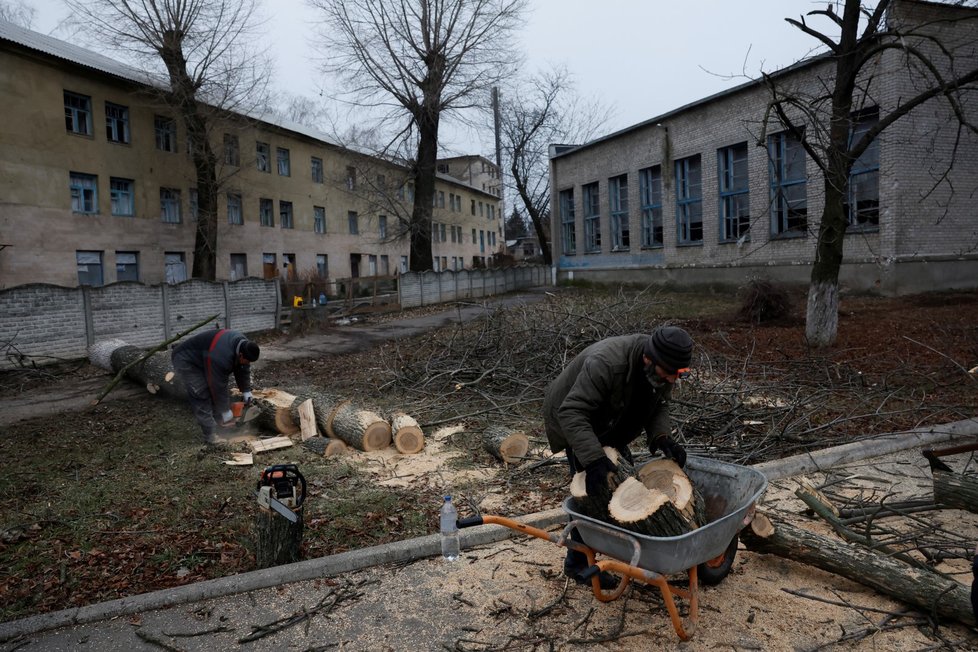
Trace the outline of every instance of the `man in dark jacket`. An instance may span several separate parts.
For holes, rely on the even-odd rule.
[[[237,331],[222,329],[215,331],[204,331],[184,340],[174,348],[171,356],[174,368],[186,387],[189,402],[203,433],[204,441],[209,444],[221,443],[216,433],[217,422],[223,427],[231,427],[235,424],[231,410],[228,383],[232,373],[246,403],[252,399],[250,373],[250,363],[256,361],[260,354],[260,347]]]
[[[544,404],[544,419],[548,441],[553,452],[566,451],[571,473],[584,471],[587,491],[591,495],[601,484],[614,485],[615,466],[602,450],[604,446],[614,447],[630,460],[629,444],[645,430],[650,453],[660,451],[683,467],[686,460],[685,449],[670,437],[669,403],[674,382],[687,372],[691,359],[693,343],[687,332],[679,327],[658,328],[652,335],[639,334],[607,338],[584,349],[562,372],[548,389]],[[583,553],[568,550],[564,573],[573,577],[587,564]],[[602,585],[614,580],[602,577]]]

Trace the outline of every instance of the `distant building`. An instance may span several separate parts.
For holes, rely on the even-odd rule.
[[[192,270],[196,223],[196,179],[184,128],[178,116],[156,99],[144,73],[92,51],[0,21],[0,99],[4,107],[0,138],[0,288],[40,281],[65,286],[109,284],[116,281],[179,282]],[[409,246],[405,233],[413,199],[414,184],[406,167],[342,147],[315,130],[271,118],[227,113],[212,121],[212,145],[219,158],[217,277],[228,281],[247,276],[326,279],[393,274],[407,269]],[[445,173],[437,175],[432,222],[433,269],[483,268],[504,248],[499,194],[483,187],[481,175],[473,181]]]
[[[537,236],[525,236],[506,241],[506,253],[511,256],[516,261],[538,260],[542,259],[542,251]]]
[[[754,276],[801,284],[809,282],[823,200],[823,176],[792,133],[774,128],[760,132],[771,91],[761,82],[749,82],[579,146],[551,146],[551,228],[557,279],[685,285],[710,284],[737,286]],[[959,129],[946,104],[935,99],[886,129],[853,168],[849,186],[849,221],[840,282],[845,288],[894,294],[939,289],[978,287],[978,229],[974,195],[978,182],[978,139],[969,129]],[[894,0],[886,19],[922,27],[945,46],[957,49],[958,73],[978,67],[978,10],[913,0]],[[878,52],[866,83],[872,94],[856,100],[855,131],[871,128],[888,107],[917,94],[915,73],[903,54],[891,49]],[[782,89],[803,89],[807,96],[823,95],[832,83],[835,61],[826,56],[809,59],[773,75]],[[961,102],[972,124],[978,123],[978,106],[966,91]],[[953,151],[954,167],[942,178]],[[791,119],[803,120],[800,110]]]

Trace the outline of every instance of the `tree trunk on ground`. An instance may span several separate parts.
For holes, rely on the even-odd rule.
[[[975,625],[975,618],[972,612],[968,588],[959,582],[878,554],[866,548],[821,536],[786,523],[772,524],[765,515],[757,514],[751,526],[741,531],[740,538],[749,551],[765,554],[772,554],[812,566],[847,578],[890,596],[899,601],[918,607],[928,614],[934,614],[944,619],[951,619],[971,626]]]
[[[295,512],[299,518],[295,524],[273,510],[260,507],[256,516],[255,527],[256,566],[259,569],[297,562],[301,560],[301,544],[304,527],[303,512],[301,508]]]
[[[342,455],[351,449],[342,441],[338,439],[332,439],[324,437],[314,437],[303,442],[303,446],[312,451],[327,458]]]
[[[424,449],[424,434],[417,421],[409,415],[402,412],[396,412],[391,415],[390,420],[394,446],[401,454],[415,454]]]
[[[482,440],[484,449],[497,459],[507,464],[513,464],[522,461],[529,449],[529,440],[523,431],[514,430],[501,426],[489,426],[483,433]]]
[[[934,496],[935,502],[946,507],[965,510],[978,513],[978,478],[964,475],[956,472],[932,468]]]
[[[174,372],[169,351],[161,351],[152,355],[144,361],[134,365],[127,370],[125,376],[145,387],[149,392],[154,394],[159,393],[179,399],[186,399],[186,387]],[[110,352],[110,363],[113,371],[117,371],[146,354],[146,350],[132,345],[121,345]]]

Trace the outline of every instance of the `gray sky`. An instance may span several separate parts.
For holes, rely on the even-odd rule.
[[[546,0],[533,0],[521,44],[527,55],[527,70],[539,70],[551,63],[564,64],[573,75],[579,93],[596,97],[615,111],[607,130],[611,132],[744,82],[744,74],[756,76],[760,69],[771,70],[788,65],[809,54],[816,41],[785,22],[784,17],[797,17],[814,8],[824,8],[827,1],[795,0]],[[267,48],[277,73],[274,85],[296,95],[317,96],[322,77],[316,70],[314,28],[317,13],[300,0],[262,0],[267,18]],[[491,153],[491,137],[443,124],[443,146],[452,153]],[[27,0],[37,11],[34,29],[49,34],[68,13],[60,0]]]

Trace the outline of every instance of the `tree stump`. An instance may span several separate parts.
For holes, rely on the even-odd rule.
[[[507,464],[519,463],[525,457],[529,449],[529,440],[523,431],[514,430],[501,426],[490,426],[483,432],[482,441],[484,449],[499,460]]]
[[[260,569],[297,562],[301,559],[301,543],[304,529],[303,514],[301,507],[295,511],[298,519],[294,524],[273,510],[259,507],[255,523],[256,567]]]
[[[421,451],[424,447],[424,437],[422,429],[416,420],[411,416],[402,412],[396,412],[391,415],[390,420],[394,446],[401,454],[415,454]]]

